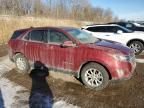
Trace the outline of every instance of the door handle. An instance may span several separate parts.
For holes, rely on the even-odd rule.
[[[27,43],[26,41],[25,45],[29,44]]]
[[[55,47],[51,46],[50,45],[50,49],[53,49]]]

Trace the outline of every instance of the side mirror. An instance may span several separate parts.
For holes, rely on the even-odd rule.
[[[61,47],[75,47],[77,45],[75,44],[71,41],[65,41],[62,45],[61,43]]]
[[[122,34],[124,32],[122,30],[118,30],[116,33],[118,34]]]

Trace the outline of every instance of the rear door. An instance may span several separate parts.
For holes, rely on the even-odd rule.
[[[36,29],[38,30],[33,30],[28,33],[24,38],[25,42],[25,46],[24,51],[26,57],[31,61],[36,62],[34,61],[39,61],[43,62],[42,59],[41,53],[44,52],[42,46],[43,48],[43,44],[45,44],[47,34],[47,30],[42,30]]]

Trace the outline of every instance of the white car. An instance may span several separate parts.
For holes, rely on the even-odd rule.
[[[108,24],[104,25],[103,24],[99,25],[94,25],[82,27],[81,29],[89,33],[98,38],[103,39],[114,41],[121,43],[128,46],[133,49],[136,55],[141,53],[143,51],[144,47],[144,33],[142,32],[134,32],[121,26],[114,24]]]
[[[144,32],[144,25],[142,25],[142,22],[126,22],[123,21],[119,22],[112,22],[107,24],[116,24],[131,30],[134,31],[139,31]]]

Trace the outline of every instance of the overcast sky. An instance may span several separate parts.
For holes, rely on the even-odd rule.
[[[106,9],[109,8],[114,12],[114,14],[120,18],[128,20],[143,20],[144,22],[144,0],[90,0],[92,5],[94,6],[98,6]]]

